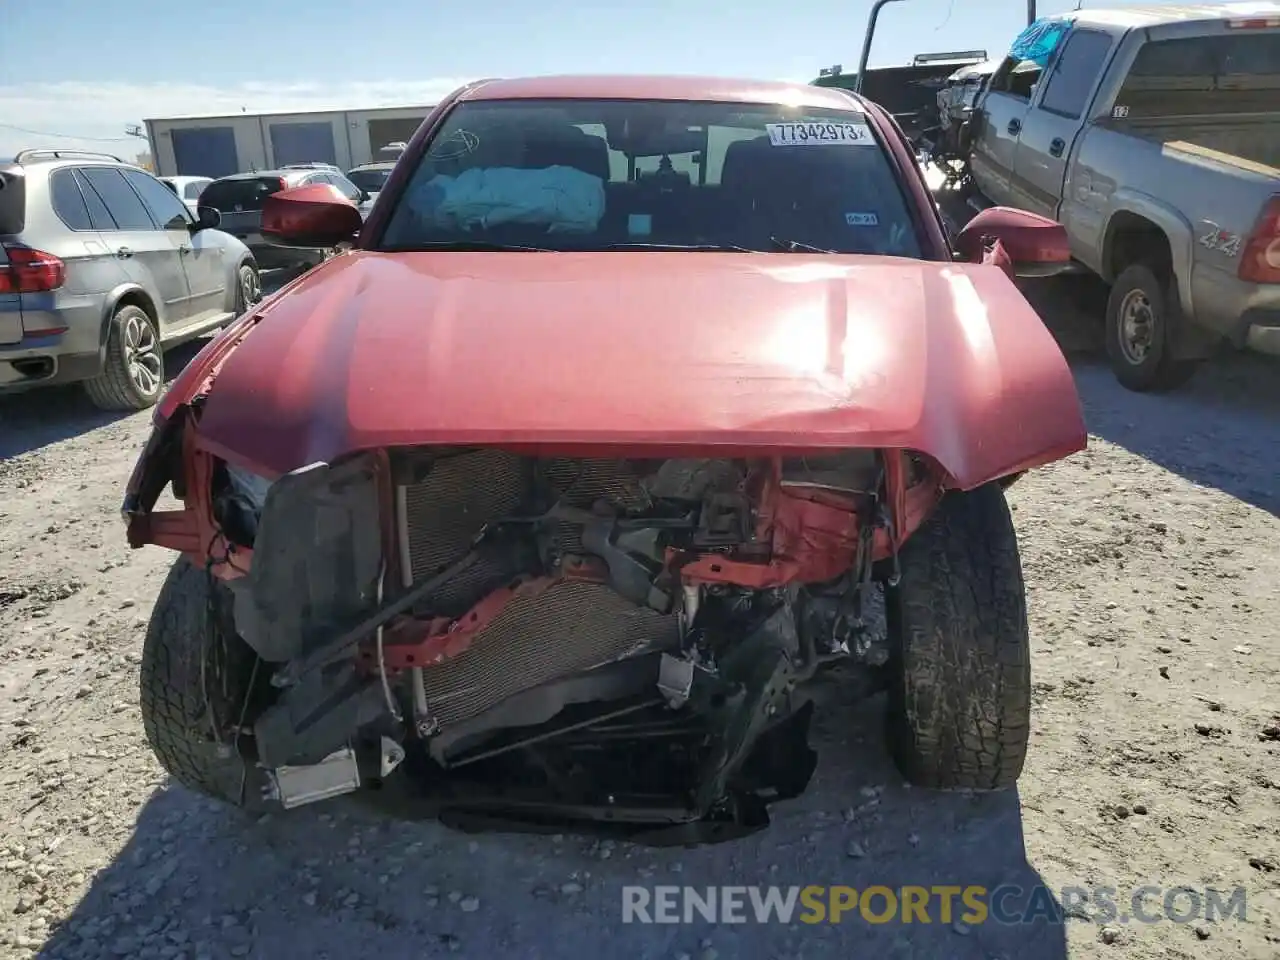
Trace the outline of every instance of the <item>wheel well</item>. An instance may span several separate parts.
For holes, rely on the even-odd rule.
[[[110,314],[113,315],[121,306],[130,305],[138,307],[148,314],[152,320],[157,320],[154,306],[149,298],[142,290],[130,290],[121,296],[112,307]]]
[[[135,288],[127,291],[117,298],[103,316],[100,338],[101,348],[105,349],[109,331],[111,319],[120,307],[128,305],[135,306],[143,310],[155,323],[158,319],[154,305],[150,298],[143,290]]]
[[[1104,266],[1109,281],[1113,281],[1126,267],[1143,261],[1159,268],[1168,268],[1172,263],[1171,241],[1160,227],[1143,217],[1126,211],[1120,211],[1113,216],[1108,226]]]

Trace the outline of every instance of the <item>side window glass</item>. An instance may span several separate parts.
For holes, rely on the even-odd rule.
[[[1112,46],[1111,35],[1085,30],[1078,30],[1072,32],[1050,69],[1046,89],[1039,105],[1043,109],[1070,119],[1078,119],[1086,109],[1090,95],[1102,71],[1104,62]]]
[[[197,200],[205,187],[208,185],[207,182],[197,181],[186,184],[184,190],[184,198],[188,200]]]
[[[1025,101],[1029,101],[1033,90],[1042,72],[1040,67],[1033,61],[1019,61],[1011,57],[1006,59],[991,79],[989,88],[991,93],[1004,93]]]
[[[156,226],[143,203],[125,180],[119,169],[104,167],[87,167],[81,169],[81,174],[101,199],[119,230],[155,230]]]
[[[190,222],[187,210],[181,200],[161,183],[142,171],[136,170],[125,170],[124,177],[136,192],[155,221],[167,230],[185,230]]]
[[[1140,47],[1115,102],[1120,109],[1112,114],[1114,120],[1202,115],[1269,113],[1273,111],[1280,79],[1280,31],[1236,30],[1224,34],[1196,36],[1146,42]]]
[[[118,229],[116,224],[99,195],[88,182],[82,170],[75,170],[74,176],[86,206],[93,229],[101,231],[112,231]]]
[[[62,169],[54,172],[50,178],[51,202],[55,213],[66,226],[73,230],[92,230],[93,226],[85,202],[71,169]]]

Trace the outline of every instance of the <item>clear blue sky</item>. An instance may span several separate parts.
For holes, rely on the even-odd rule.
[[[445,3],[420,0],[376,0],[366,5],[347,0],[300,0],[286,4],[255,0],[217,0],[208,4],[182,4],[152,0],[0,0],[0,124],[96,138],[120,137],[124,124],[150,117],[270,109],[279,84],[309,85],[311,97],[343,100],[342,106],[377,106],[392,100],[422,103],[423,91],[480,76],[572,72],[673,72],[810,81],[824,65],[856,66],[870,3],[865,0],[742,0],[713,5],[663,0],[633,0],[603,4],[550,0],[499,0]],[[884,9],[871,64],[904,62],[917,52],[982,48],[1000,54],[1026,21],[1026,0],[903,0]],[[1072,9],[1076,0],[1040,0],[1042,15]],[[380,103],[360,103],[370,95],[375,82]]]
[[[0,30],[0,82],[104,79],[150,82],[197,76],[206,81],[388,78],[593,71],[668,72],[808,77],[825,63],[855,64],[869,3],[845,0],[756,0],[712,5],[664,0],[635,0],[603,4],[552,0],[499,0],[443,3],[418,0],[377,0],[366,5],[346,0],[308,0],[277,4],[255,0],[220,0],[207,4],[181,4],[151,0],[42,0],[38,3],[6,2]],[[906,0],[885,9],[876,60],[895,62],[925,49],[1001,48],[1025,21],[1025,2],[1018,0]],[[1045,0],[1042,13],[1071,9],[1075,2]]]

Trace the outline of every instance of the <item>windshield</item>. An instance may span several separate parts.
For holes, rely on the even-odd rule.
[[[390,173],[390,169],[353,169],[346,174],[348,180],[364,191],[371,193],[379,192],[383,187]]]
[[[860,112],[804,109],[773,105],[665,101],[567,100],[470,101],[455,108],[433,139],[391,215],[380,248],[388,250],[438,249],[449,245],[595,251],[641,248],[827,252],[920,257],[920,246],[904,195],[882,146]]]
[[[207,186],[200,197],[203,204],[224,211],[261,210],[266,197],[286,188],[285,180],[278,176],[265,176],[260,178],[240,178],[215,181]]]
[[[1125,106],[1123,119],[1166,118],[1214,114],[1275,113],[1280,83],[1280,31],[1250,31],[1194,36],[1146,42],[1140,48],[1114,103]],[[1263,140],[1276,141],[1271,127],[1259,127]]]

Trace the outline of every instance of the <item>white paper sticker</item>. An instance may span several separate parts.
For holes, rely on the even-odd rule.
[[[772,146],[829,145],[875,145],[875,140],[867,123],[819,122],[807,122],[765,124]]]
[[[1127,118],[1129,114],[1129,110],[1128,106],[1122,105],[1117,105],[1113,108],[1112,117],[1116,119],[1123,119]]]
[[[859,227],[872,226],[870,227],[878,226],[878,215],[872,212],[846,212],[845,217],[846,225]]]

